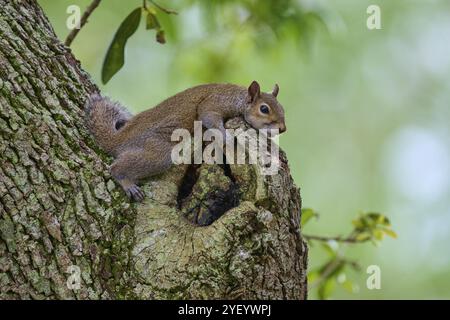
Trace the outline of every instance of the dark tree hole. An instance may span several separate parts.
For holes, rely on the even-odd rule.
[[[200,165],[190,165],[187,170],[184,176],[178,192],[177,201],[178,207],[189,221],[200,226],[206,226],[211,224],[229,210],[239,205],[239,201],[240,195],[239,188],[232,174],[230,166],[227,164],[220,165],[225,175],[229,178],[229,184],[226,190],[220,189],[222,188],[213,189],[205,195],[205,199],[198,200],[195,196],[192,198],[192,194],[199,177],[199,173]]]

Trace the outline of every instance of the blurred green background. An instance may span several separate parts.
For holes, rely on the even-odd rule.
[[[155,41],[155,31],[145,29],[144,22],[127,44],[125,65],[107,85],[101,85],[101,66],[108,46],[122,20],[134,9],[143,3],[138,0],[109,0],[102,2],[72,44],[73,52],[104,93],[124,103],[134,112],[141,111],[186,88],[205,82],[230,82],[247,86],[255,78],[268,92],[276,82],[280,85],[279,101],[285,106],[288,130],[280,139],[280,144],[287,153],[294,178],[301,191],[304,207],[312,207],[320,213],[320,218],[307,224],[304,233],[322,235],[345,235],[352,230],[351,221],[361,209],[382,212],[390,218],[399,239],[385,239],[378,248],[369,243],[347,247],[346,255],[359,262],[362,268],[360,272],[348,270],[345,277],[354,281],[354,293],[338,286],[332,297],[344,299],[410,299],[450,298],[450,1],[395,0],[373,1],[357,0],[299,1],[291,0],[222,0],[159,0],[159,4],[179,12],[176,16],[161,16],[161,23],[166,32],[167,43],[163,46]],[[64,40],[69,32],[66,26],[67,6],[77,4],[83,12],[90,1],[62,0],[39,0],[60,39]],[[381,7],[382,30],[369,30],[366,26],[367,8],[372,3]],[[369,290],[366,286],[366,268],[370,265],[379,265],[381,269],[381,290]],[[326,254],[318,244],[310,248],[310,269],[323,264]],[[309,298],[317,297],[313,289]]]

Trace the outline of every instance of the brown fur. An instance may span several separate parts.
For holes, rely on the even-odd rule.
[[[171,164],[171,151],[173,144],[170,139],[174,129],[183,128],[193,132],[194,121],[201,120],[204,127],[218,129],[225,133],[224,121],[235,116],[242,116],[255,129],[267,128],[278,129],[282,132],[286,131],[283,107],[277,102],[278,86],[276,85],[272,93],[261,93],[258,82],[254,81],[248,89],[232,84],[209,84],[197,86],[181,92],[165,100],[153,108],[132,116],[119,104],[97,95],[91,97],[88,101],[86,106],[87,124],[99,145],[106,151],[116,158],[111,167],[111,172],[114,178],[122,185],[128,196],[140,201],[145,196],[136,184],[140,180],[167,170]],[[260,109],[262,104],[267,105],[269,110],[269,114],[263,114]]]

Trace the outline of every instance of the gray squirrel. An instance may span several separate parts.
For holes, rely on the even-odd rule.
[[[174,144],[171,140],[172,131],[179,128],[188,129],[192,134],[194,127],[194,121],[202,121],[202,125],[208,129],[218,129],[225,134],[224,121],[232,117],[241,116],[255,129],[278,129],[281,133],[286,131],[284,109],[277,99],[279,88],[277,84],[271,93],[261,92],[258,82],[253,81],[248,88],[230,84],[206,84],[187,89],[163,101],[155,107],[133,116],[121,105],[97,94],[91,96],[88,100],[85,108],[87,125],[99,146],[115,158],[110,170],[113,177],[122,187],[128,196],[136,201],[142,201],[145,195],[137,185],[140,180],[166,171],[172,164],[171,151]]]

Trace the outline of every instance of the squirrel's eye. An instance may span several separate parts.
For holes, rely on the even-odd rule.
[[[261,113],[268,114],[269,112],[269,107],[266,105],[261,105],[260,108]]]

